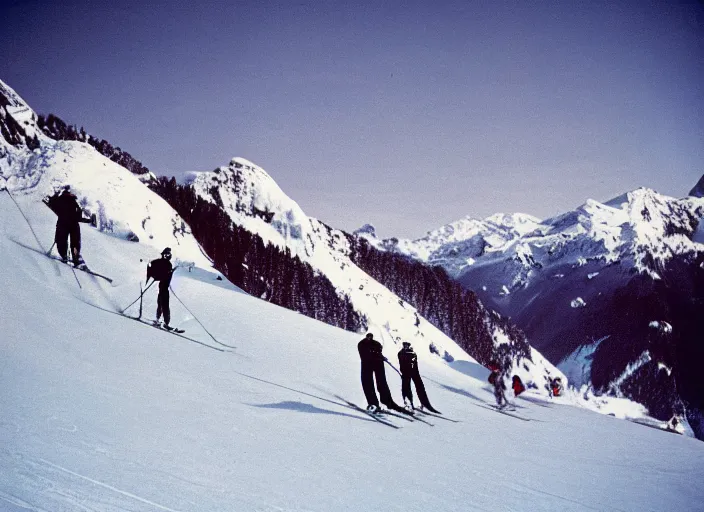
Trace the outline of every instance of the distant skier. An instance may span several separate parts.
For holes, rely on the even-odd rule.
[[[508,405],[508,401],[505,395],[505,391],[506,387],[504,381],[502,368],[497,362],[493,361],[488,366],[491,372],[488,378],[488,382],[494,386],[494,394],[497,403],[497,407],[502,408]]]
[[[398,353],[399,366],[402,377],[402,393],[404,401],[404,405],[411,410],[414,410],[413,399],[413,394],[411,386],[411,380],[415,385],[417,394],[421,405],[421,409],[425,408],[431,412],[438,413],[430,404],[418,367],[417,355],[414,351],[410,343],[406,341],[402,343],[402,348]]]
[[[560,377],[557,377],[550,380],[550,395],[556,397],[562,395],[563,385]]]
[[[43,201],[57,216],[57,220],[55,234],[55,243],[60,256],[63,262],[68,262],[68,258],[69,236],[72,262],[77,267],[85,264],[81,254],[81,240],[80,223],[91,223],[91,219],[83,218],[83,212],[77,201],[77,197],[70,191],[70,186],[67,184],[61,192],[57,192],[50,197],[44,198]]]
[[[389,409],[410,414],[410,413],[395,403],[392,399],[390,390],[385,375],[384,363],[386,360],[382,353],[383,347],[379,342],[373,339],[372,333],[368,333],[365,338],[358,343],[358,349],[361,361],[361,379],[362,385],[368,404],[367,410],[372,413],[376,413],[381,411],[374,387],[374,381],[376,377],[376,387],[379,392],[379,400]]]
[[[516,396],[520,395],[524,390],[525,392],[525,387],[520,378],[518,375],[514,375],[512,379],[512,387],[514,392],[514,396]]]
[[[162,251],[160,258],[151,261],[147,267],[147,281],[151,278],[159,282],[159,291],[157,299],[156,325],[160,325],[160,319],[163,313],[164,323],[164,328],[168,330],[172,329],[170,326],[169,287],[174,270],[170,261],[172,256],[171,249],[168,247]]]

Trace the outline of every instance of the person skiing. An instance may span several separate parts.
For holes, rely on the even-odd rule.
[[[405,341],[402,345],[402,349],[398,353],[399,366],[402,379],[402,394],[404,401],[404,405],[411,410],[414,410],[413,399],[413,394],[411,386],[411,380],[415,385],[417,394],[421,405],[420,409],[425,408],[431,412],[438,413],[431,405],[428,398],[422,379],[419,372],[417,356],[409,342]]]
[[[551,397],[554,396],[556,397],[561,395],[563,388],[562,382],[560,377],[557,377],[550,380],[550,387]]]
[[[170,326],[169,287],[174,270],[170,261],[172,256],[170,247],[166,247],[162,252],[160,258],[151,261],[147,266],[147,282],[151,277],[155,281],[159,281],[159,291],[157,299],[157,308],[155,325],[160,326],[160,319],[163,313],[164,323],[163,327],[168,330],[173,330]]]
[[[516,396],[520,395],[524,390],[525,392],[525,387],[520,378],[517,374],[512,377],[512,387],[514,392],[514,396]]]
[[[498,362],[492,360],[488,366],[491,372],[488,378],[488,382],[494,386],[494,395],[496,399],[498,408],[502,408],[508,405],[508,401],[505,395],[505,389],[506,389],[503,377],[503,372]]]
[[[383,347],[378,341],[373,339],[373,333],[367,333],[365,337],[358,344],[358,349],[361,361],[361,381],[363,389],[368,405],[367,410],[371,413],[376,413],[381,412],[379,401],[389,409],[394,410],[408,414],[412,414],[396,404],[392,399],[390,390],[386,380],[384,364],[386,360],[382,353]],[[374,381],[376,377],[376,387],[379,392],[379,398],[378,400],[374,387]]]
[[[91,219],[83,218],[83,212],[77,201],[77,197],[70,191],[70,185],[66,185],[61,192],[57,192],[50,197],[44,198],[43,201],[57,216],[57,220],[55,234],[55,243],[62,261],[66,263],[68,259],[69,237],[72,262],[77,267],[85,264],[81,254],[81,240],[80,223],[91,223]]]

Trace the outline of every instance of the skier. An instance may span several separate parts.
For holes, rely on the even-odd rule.
[[[440,413],[432,407],[430,403],[422,380],[419,371],[417,359],[417,355],[414,351],[410,343],[406,341],[402,343],[402,348],[398,353],[399,366],[402,377],[402,393],[404,401],[404,405],[411,410],[414,410],[413,399],[413,395],[411,385],[411,380],[415,385],[417,394],[421,405],[420,409],[425,408],[434,413]]]
[[[72,261],[75,267],[86,265],[81,255],[81,240],[80,223],[91,223],[93,220],[84,218],[82,210],[77,201],[77,197],[70,191],[70,185],[66,185],[60,193],[58,191],[50,197],[44,198],[43,201],[57,216],[57,220],[55,234],[55,240],[56,246],[62,261],[66,263],[68,260],[68,241],[70,236],[70,245]]]
[[[488,380],[494,387],[494,395],[496,399],[498,408],[502,408],[508,405],[508,401],[505,395],[505,389],[506,389],[503,377],[503,372],[500,365],[493,360],[488,366],[491,372],[489,376]]]
[[[550,388],[551,396],[555,396],[556,397],[561,395],[563,388],[562,382],[560,376],[550,380]]]
[[[362,385],[368,404],[367,410],[371,413],[377,413],[381,411],[374,387],[374,380],[376,377],[376,386],[379,392],[379,398],[382,404],[389,409],[409,414],[412,414],[396,404],[392,399],[390,390],[385,375],[384,363],[386,360],[382,353],[383,347],[379,342],[373,339],[373,333],[368,333],[358,344],[358,349],[361,361],[361,379]]]
[[[512,379],[512,387],[514,391],[514,396],[518,396],[520,394],[524,391],[525,391],[525,387],[522,382],[519,376],[518,375],[514,375]]]
[[[159,291],[157,299],[157,308],[155,325],[159,326],[162,313],[164,318],[164,323],[163,327],[168,330],[173,330],[170,326],[169,288],[171,279],[174,271],[170,262],[172,256],[171,249],[168,247],[162,251],[160,258],[151,261],[147,267],[147,281],[151,278],[159,282]]]

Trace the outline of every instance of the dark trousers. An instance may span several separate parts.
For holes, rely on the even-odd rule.
[[[374,387],[374,380],[376,377],[376,388],[378,389],[380,401],[388,407],[393,403],[389,387],[386,380],[383,362],[379,363],[362,363],[361,370],[361,382],[368,405],[379,405]]]
[[[503,379],[497,376],[496,380],[494,384],[494,393],[497,405],[507,404],[508,402],[505,395],[505,388],[503,383]]]
[[[80,225],[77,223],[57,222],[56,226],[55,237],[56,246],[61,258],[66,260],[69,244],[69,236],[70,240],[71,256],[74,263],[80,262],[81,240]]]
[[[156,316],[158,321],[163,314],[164,319],[164,323],[168,325],[170,322],[169,292],[168,285],[162,287],[162,283],[160,281],[159,287],[159,291],[157,299],[157,311]]]
[[[417,369],[412,371],[407,371],[402,374],[402,394],[404,398],[409,400],[412,405],[413,403],[413,395],[411,385],[411,380],[415,384],[416,390],[420,403],[425,407],[430,407],[429,399],[425,390],[424,384]]]

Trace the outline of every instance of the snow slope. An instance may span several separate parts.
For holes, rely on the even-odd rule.
[[[218,340],[236,347],[232,352],[221,352],[119,316],[113,311],[135,299],[145,260],[156,255],[153,246],[129,242],[84,226],[84,254],[93,267],[116,279],[113,286],[78,271],[79,288],[70,267],[45,257],[11,198],[0,192],[0,323],[0,476],[0,511],[127,511],[460,511],[650,511],[697,510],[704,501],[704,444],[693,439],[601,415],[532,395],[518,401],[518,414],[532,420],[527,422],[482,407],[493,398],[485,383],[486,371],[465,357],[450,365],[420,363],[432,403],[459,424],[430,418],[434,426],[390,418],[400,429],[389,428],[346,406],[335,394],[363,405],[356,342],[360,336],[331,327],[244,294],[203,266],[177,272],[172,288]],[[52,239],[54,215],[29,195],[16,197],[41,242]],[[173,321],[195,339],[220,348],[172,296]],[[399,378],[387,371],[394,397],[400,401]],[[145,316],[154,314],[154,294],[146,293]],[[387,344],[386,355],[393,360],[395,355]]]

